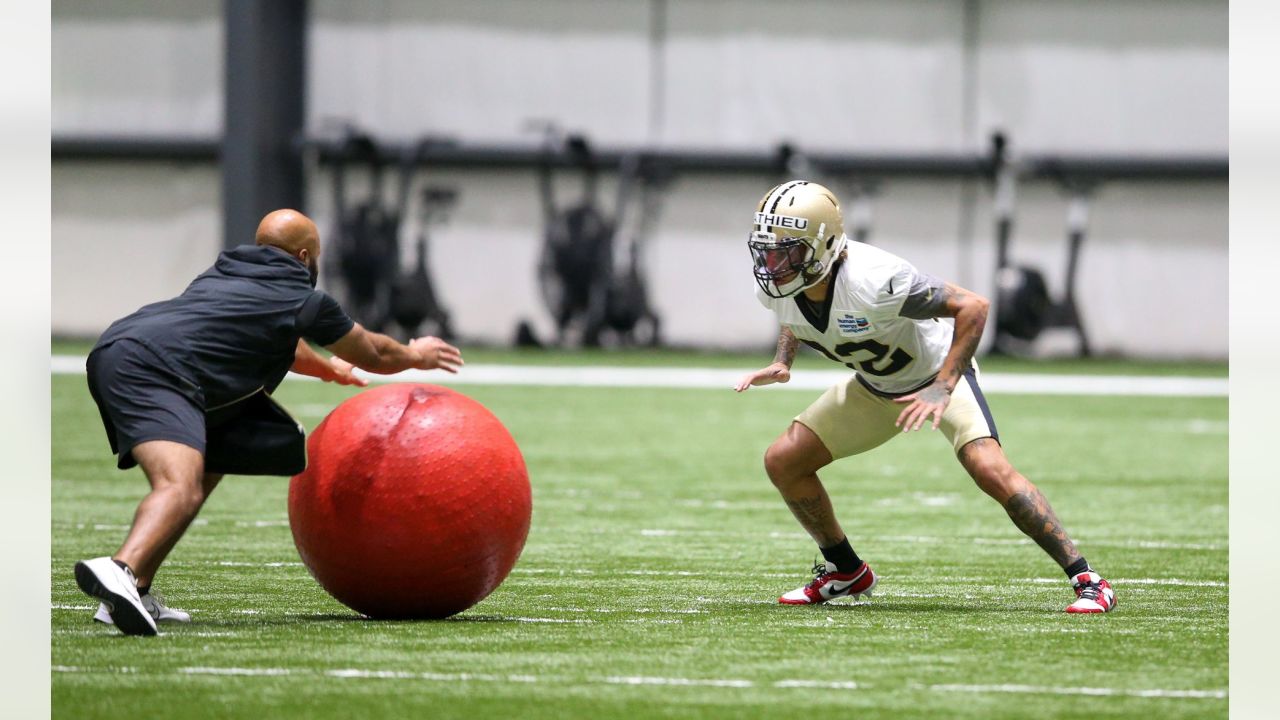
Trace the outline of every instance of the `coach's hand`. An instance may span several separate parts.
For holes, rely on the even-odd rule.
[[[921,390],[893,400],[898,403],[911,403],[903,409],[895,422],[895,427],[901,427],[903,432],[919,429],[932,414],[934,417],[932,429],[937,429],[950,399],[950,392],[945,385],[936,382]]]
[[[328,382],[333,382],[342,385],[347,385],[363,387],[368,386],[368,380],[357,376],[353,373],[354,367],[352,364],[336,356],[333,356],[328,359],[328,363],[332,371],[330,375],[323,379]]]
[[[442,369],[451,373],[456,373],[464,363],[459,349],[436,337],[429,336],[411,340],[409,347],[420,356],[419,369]]]
[[[779,362],[743,376],[734,387],[735,392],[743,392],[751,386],[761,386],[776,383],[785,383],[789,381],[791,373],[789,367],[783,363]]]

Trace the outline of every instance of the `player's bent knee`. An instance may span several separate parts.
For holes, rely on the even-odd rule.
[[[975,483],[985,492],[1000,502],[1004,502],[1007,498],[1020,491],[1026,483],[1024,478],[1006,462],[991,462],[975,468],[972,474]]]
[[[1012,466],[999,448],[978,440],[965,446],[959,453],[960,460],[979,488],[1000,502],[1019,490],[1026,481]]]
[[[763,462],[766,473],[774,484],[785,483],[789,476],[788,472],[789,466],[785,444],[785,440],[779,439],[768,447],[764,455]]]
[[[775,486],[784,486],[814,471],[805,460],[796,446],[785,438],[780,438],[767,449],[764,459],[765,471]]]
[[[830,462],[830,456],[820,444],[813,448],[804,442],[798,442],[794,433],[790,432],[776,440],[766,451],[764,458],[765,471],[775,485],[780,487],[813,474]]]

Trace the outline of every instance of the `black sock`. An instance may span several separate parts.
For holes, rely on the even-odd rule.
[[[835,565],[838,573],[850,573],[855,571],[863,564],[852,548],[846,536],[837,544],[820,550],[826,561]]]
[[[1068,578],[1073,579],[1080,573],[1092,571],[1086,559],[1082,556],[1065,569]]]
[[[150,588],[151,586],[149,582],[146,586],[138,585],[137,589],[139,596],[143,596],[149,594]]]
[[[122,569],[127,570],[132,574],[132,569],[128,565],[128,564],[122,561],[113,558],[112,561],[116,564]]]

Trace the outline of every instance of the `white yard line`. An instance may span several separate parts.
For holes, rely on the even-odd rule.
[[[1222,581],[1211,581],[1191,580],[1176,578],[1111,578],[1110,581],[1115,585],[1155,585],[1201,587],[1229,587],[1229,583]],[[1014,580],[1014,582],[1028,583],[1059,584],[1062,580],[1055,578],[1023,578]]]
[[[179,673],[193,675],[257,676],[284,676],[294,674],[293,670],[282,668],[247,668],[225,667],[185,667],[177,669]]]
[[[954,545],[968,543],[983,545],[1004,545],[1015,546],[1028,545],[1033,542],[1027,538],[1007,538],[951,536],[888,535],[876,536],[876,542],[916,544],[943,544]],[[1197,542],[1182,543],[1178,542],[1138,540],[1104,540],[1082,539],[1077,542],[1082,547],[1114,547],[1140,549],[1221,551],[1229,549],[1227,543]],[[651,537],[698,536],[722,535],[759,536],[758,531],[742,530],[726,532],[721,530],[643,528],[637,531],[641,536]],[[772,539],[808,539],[808,535],[801,531],[770,531],[766,536]]]
[[[1229,587],[1229,581],[1196,580],[1177,578],[1121,578],[1110,578],[1116,585],[1151,585],[1201,587]],[[740,571],[701,570],[697,571],[671,570],[631,570],[627,571],[615,571],[611,574],[651,577],[734,577],[743,575]],[[923,583],[933,585],[965,585],[990,582],[990,578],[955,576],[947,576],[940,574],[936,576],[906,575],[884,576],[881,579],[890,579],[910,583]],[[512,575],[529,575],[533,574],[552,575],[574,574],[579,575],[595,575],[594,571],[581,569],[568,573],[548,568],[523,568],[518,566],[512,569]],[[1016,578],[1009,581],[1022,584],[1051,584],[1067,586],[1068,580],[1064,577],[1039,577],[1035,578]],[[801,577],[804,572],[771,572],[759,571],[751,574],[761,577]]]
[[[1120,547],[1143,549],[1206,550],[1228,550],[1227,544],[1209,543],[1181,543],[1162,541],[1124,540],[1086,540],[1078,541],[1079,546]],[[969,542],[977,544],[998,545],[1022,545],[1029,544],[1031,540],[1024,538],[951,537],[901,535],[903,536],[879,536],[877,540],[887,542],[934,544],[953,544]],[[796,533],[777,533],[790,537],[803,535]]]
[[[755,683],[749,680],[727,679],[672,678],[666,677],[631,676],[611,676],[602,679],[605,684],[628,685],[694,686],[747,688],[754,687]]]
[[[526,675],[498,675],[479,673],[419,673],[400,671],[374,671],[355,669],[339,669],[335,670],[323,671],[325,676],[343,679],[402,679],[421,680],[441,682],[467,682],[471,681],[521,683],[538,682],[538,677]]]
[[[424,382],[445,385],[514,385],[535,386],[692,388],[729,390],[749,367],[734,369],[687,368],[675,367],[524,366],[469,364],[457,376],[435,371],[412,370],[389,376],[358,373],[372,382]],[[1194,397],[1225,397],[1228,393],[1229,379],[1167,376],[1076,375],[984,373],[980,382],[984,392],[995,394],[1167,396]],[[804,370],[796,372],[789,383],[763,387],[753,391],[804,390],[821,390],[848,379],[850,372],[835,370]],[[84,374],[85,357],[54,354],[51,358],[51,371],[55,374]],[[315,380],[308,377],[289,374],[290,379]],[[313,413],[317,408],[313,405],[306,409]]]
[[[1046,694],[1094,696],[1127,696],[1134,697],[1167,698],[1223,699],[1228,697],[1227,690],[1177,690],[1155,689],[1127,689],[1088,687],[1062,687],[1007,684],[1003,685],[971,685],[956,684],[920,686],[925,689],[942,692],[995,693]]]
[[[665,677],[655,676],[609,676],[579,679],[562,676],[545,676],[514,674],[462,673],[442,673],[344,668],[339,669],[207,667],[180,667],[175,672],[186,675],[253,677],[317,676],[348,680],[404,680],[429,682],[549,683],[578,687],[601,684],[643,687],[703,687],[801,689],[866,690],[872,687],[852,681],[823,681],[807,679],[787,679],[771,681],[758,681],[747,679]],[[1229,696],[1226,689],[1151,689],[1018,685],[921,684],[910,683],[908,689],[952,693],[1004,693],[1187,699],[1224,699]],[[50,670],[55,673],[111,674],[140,673],[136,667],[97,667],[53,665]]]
[[[806,680],[784,680],[774,682],[773,686],[779,688],[804,688],[846,690],[854,690],[859,688],[858,684],[852,681],[844,682],[830,682]]]

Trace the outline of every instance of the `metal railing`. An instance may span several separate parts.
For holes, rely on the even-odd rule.
[[[1077,176],[1095,181],[1116,180],[1229,180],[1229,159],[1223,156],[1201,155],[1184,156],[1027,154],[1014,158],[1020,180],[1065,180]],[[1008,159],[994,150],[988,153],[872,154],[846,153],[805,153],[805,159],[823,172],[886,177],[994,178],[1000,164]],[[220,139],[208,137],[55,136],[51,140],[51,161],[217,162],[220,156]],[[413,143],[378,143],[376,160],[390,164],[400,163],[407,153],[415,153],[414,162],[424,166],[483,169],[534,169],[548,159],[540,144],[480,144],[455,142],[445,138],[429,138]],[[783,145],[769,151],[746,152],[630,147],[600,147],[593,152],[596,165],[601,171],[616,168],[626,156],[640,156],[674,173],[777,173],[783,171],[790,147]],[[313,152],[322,165],[353,157],[340,140],[305,140],[298,143],[299,152]],[[554,165],[569,166],[574,162],[567,153],[550,157]]]

